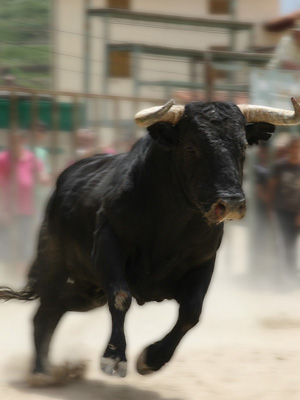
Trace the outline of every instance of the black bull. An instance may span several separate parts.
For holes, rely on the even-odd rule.
[[[217,252],[222,238],[224,220],[242,218],[245,212],[245,202],[242,186],[242,172],[246,146],[269,138],[274,130],[274,125],[263,123],[246,124],[244,116],[235,104],[223,103],[195,103],[186,106],[183,116],[176,125],[158,122],[148,128],[148,134],[137,142],[130,152],[113,156],[99,155],[80,161],[66,169],[58,179],[56,188],[48,204],[45,217],[40,232],[36,257],[28,276],[28,283],[24,289],[17,292],[5,287],[0,288],[0,300],[20,299],[27,300],[40,299],[40,305],[34,319],[34,339],[36,355],[32,376],[49,374],[48,353],[51,338],[56,327],[63,314],[68,311],[86,311],[108,303],[112,321],[111,336],[101,361],[101,368],[105,373],[126,376],[124,321],[133,296],[140,305],[150,301],[161,301],[165,299],[175,299],[179,305],[178,319],[171,331],[161,340],[152,344],[143,351],[137,362],[137,369],[140,374],[147,374],[158,370],[170,360],[181,339],[198,321],[201,313],[203,301],[212,276]]]

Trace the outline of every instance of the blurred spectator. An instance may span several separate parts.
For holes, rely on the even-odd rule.
[[[99,147],[97,143],[97,137],[95,133],[92,129],[86,128],[84,129],[79,129],[76,133],[76,141],[75,158],[72,162],[97,154],[103,153],[108,154],[114,154],[117,152],[113,146],[109,146]]]
[[[258,148],[257,155],[257,161],[254,167],[255,173],[256,189],[257,203],[257,207],[259,215],[259,219],[265,219],[268,209],[268,189],[269,167],[269,148],[267,142],[262,142]]]
[[[292,138],[287,147],[287,157],[276,162],[273,167],[269,184],[269,198],[270,204],[275,213],[276,221],[278,225],[280,242],[280,262],[279,271],[286,283],[295,284],[298,279],[296,248],[297,237],[300,230],[300,138]]]
[[[275,150],[274,159],[278,161],[282,159],[287,158],[287,148],[286,143],[282,143],[278,145]]]
[[[44,165],[46,171],[49,175],[51,172],[51,165],[48,151],[45,149],[44,144],[44,140],[46,133],[46,124],[41,121],[38,121],[34,127],[34,146],[33,151],[36,157],[42,161]]]
[[[5,75],[3,78],[3,85],[6,86],[11,86],[11,87],[15,86],[15,77],[12,75]]]
[[[271,243],[269,210],[268,193],[269,195],[268,187],[269,175],[270,171],[269,162],[270,155],[269,146],[266,142],[262,142],[257,149],[256,156],[256,162],[254,166],[254,173],[255,195],[253,212],[254,224],[253,222],[252,241],[253,248],[252,253],[251,273],[252,283],[257,287],[262,288],[270,285],[271,270],[270,267]]]
[[[114,147],[112,146],[105,146],[101,148],[101,153],[106,154],[116,154],[116,151]]]
[[[43,121],[38,121],[33,128],[33,140],[29,149],[33,152],[36,158],[41,161],[44,167],[45,171],[48,175],[49,181],[47,185],[38,185],[35,192],[36,196],[36,225],[39,225],[43,216],[45,203],[46,203],[49,197],[53,179],[50,158],[49,154],[45,147],[46,125]]]
[[[27,136],[26,132],[22,131],[10,132],[8,139],[8,150],[0,152],[0,231],[2,250],[6,251],[6,262],[12,253],[12,255],[19,273],[24,272],[20,269],[29,261],[33,235],[33,225],[35,209],[34,196],[36,182],[43,184],[48,184],[49,177],[41,160],[37,159],[34,154],[26,148]],[[11,240],[13,235],[13,249]]]
[[[75,161],[91,156],[100,152],[97,146],[97,140],[95,132],[91,129],[87,128],[83,129],[79,129],[76,133],[76,142],[75,157]]]
[[[300,20],[297,20],[293,28],[289,30],[287,34],[282,37],[275,51],[274,56],[268,65],[268,68],[280,68],[285,69],[296,70],[300,69]]]

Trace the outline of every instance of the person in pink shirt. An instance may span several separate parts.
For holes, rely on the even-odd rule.
[[[35,209],[35,183],[48,184],[49,178],[46,172],[42,161],[35,157],[35,155],[26,148],[27,134],[21,130],[14,132],[10,132],[8,136],[8,149],[0,153],[0,238],[4,252],[14,255],[14,260],[19,265],[25,264],[29,261],[32,245],[33,229]],[[13,229],[13,235],[10,233]],[[0,257],[4,257],[1,253]]]

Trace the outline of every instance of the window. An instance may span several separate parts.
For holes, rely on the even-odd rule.
[[[209,12],[212,14],[229,14],[230,12],[230,1],[232,0],[209,0]]]
[[[108,8],[123,9],[130,9],[130,0],[107,0],[107,6]]]
[[[120,78],[124,78],[131,77],[130,64],[130,54],[129,52],[119,51],[111,51],[110,53],[109,68],[109,76],[111,77]]]

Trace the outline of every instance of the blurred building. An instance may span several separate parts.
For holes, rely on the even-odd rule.
[[[279,62],[284,46],[289,48],[288,44],[293,36],[293,29],[297,29],[299,25],[300,15],[300,10],[296,10],[291,13],[268,19],[262,26],[264,32],[271,37],[278,38],[278,47],[274,56],[269,64],[267,69],[258,68],[252,69],[249,78],[250,85],[249,86],[250,97],[252,103],[281,108],[288,108],[292,109],[290,102],[290,97],[295,97],[299,99],[300,95],[300,77],[299,68],[295,66],[287,66],[283,63]],[[300,48],[293,46],[295,57],[298,53]],[[292,132],[299,131],[298,127],[293,127]]]
[[[295,22],[296,21],[300,19],[300,10],[297,10],[290,13],[275,18],[271,18],[269,19],[265,22],[263,28],[264,26],[265,31],[272,33],[278,33],[280,34],[288,29],[292,28],[294,26]]]
[[[192,91],[209,95],[212,91],[219,92],[219,97],[225,99],[228,92],[238,94],[247,92],[249,66],[265,66],[270,57],[269,53],[277,43],[280,33],[269,32],[264,27],[265,21],[279,17],[280,9],[279,0],[254,0],[250,2],[246,0],[185,0],[146,1],[142,0],[55,0],[53,8],[54,80],[54,89],[61,91],[85,91],[104,94],[166,98],[179,92]]]

